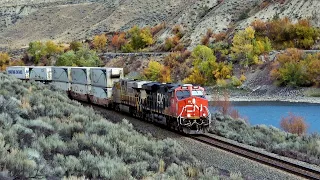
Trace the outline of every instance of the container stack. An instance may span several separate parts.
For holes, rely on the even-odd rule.
[[[118,68],[102,67],[97,68],[90,68],[91,89],[89,97],[91,102],[96,103],[94,104],[105,105],[110,103],[107,101],[110,101],[112,96],[112,89],[114,82],[119,81],[124,76],[123,73],[123,68]]]
[[[90,68],[88,67],[71,67],[71,88],[70,94],[72,98],[77,99],[83,101],[88,101],[88,96],[90,93],[91,89],[90,72]]]
[[[46,83],[51,82],[52,80],[52,67],[50,66],[32,66],[34,67],[30,67],[29,70],[30,80],[40,81]]]
[[[71,82],[70,84],[71,78],[71,67],[52,67],[52,84],[58,88],[65,91],[70,91],[71,87]]]

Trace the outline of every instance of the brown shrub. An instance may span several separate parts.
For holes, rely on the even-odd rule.
[[[283,117],[280,123],[281,128],[285,131],[291,133],[298,134],[299,136],[305,134],[308,128],[308,127],[303,117],[294,115],[294,114],[290,112],[288,117]]]
[[[223,98],[221,99],[217,96],[212,97],[214,98],[213,100],[215,103],[214,104],[219,111],[224,115],[227,115],[231,110],[231,103],[229,99],[229,95],[228,92],[224,91],[223,94]]]

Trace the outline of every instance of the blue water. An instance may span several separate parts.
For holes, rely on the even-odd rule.
[[[300,103],[278,102],[232,102],[234,109],[238,110],[241,116],[247,118],[251,125],[263,124],[267,125],[271,125],[275,127],[280,127],[280,122],[282,118],[288,116],[290,112],[298,116],[302,116],[305,120],[308,125],[308,133],[316,132],[320,133],[320,104]],[[213,110],[215,109],[212,105],[209,110]]]

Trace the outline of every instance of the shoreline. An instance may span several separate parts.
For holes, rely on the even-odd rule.
[[[229,101],[234,102],[280,102],[299,103],[305,103],[316,104],[320,104],[320,97],[305,97],[301,96],[291,97],[271,96],[252,96],[248,95],[234,96],[230,95],[229,100]],[[212,96],[214,95],[208,95],[206,96],[209,101],[210,102],[214,102]],[[223,99],[223,97],[222,97],[218,99]]]

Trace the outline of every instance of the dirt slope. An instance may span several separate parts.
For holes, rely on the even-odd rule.
[[[18,48],[27,45],[30,41],[39,40],[53,39],[60,42],[86,38],[99,33],[110,31],[124,30],[136,25],[142,26],[153,25],[165,21],[167,25],[182,24],[188,33],[183,39],[191,39],[191,47],[197,44],[204,33],[210,28],[217,32],[226,30],[230,27],[239,28],[243,28],[253,20],[257,18],[266,20],[275,17],[276,14],[281,17],[288,16],[295,19],[300,18],[309,18],[313,24],[320,26],[320,14],[318,10],[320,7],[320,1],[316,0],[287,0],[282,4],[275,2],[277,0],[174,0],[77,0],[0,0],[0,47]],[[161,41],[169,34],[170,29],[166,29],[160,37]],[[240,20],[243,15],[247,15],[248,19]],[[262,6],[262,2],[269,2],[267,6]]]

